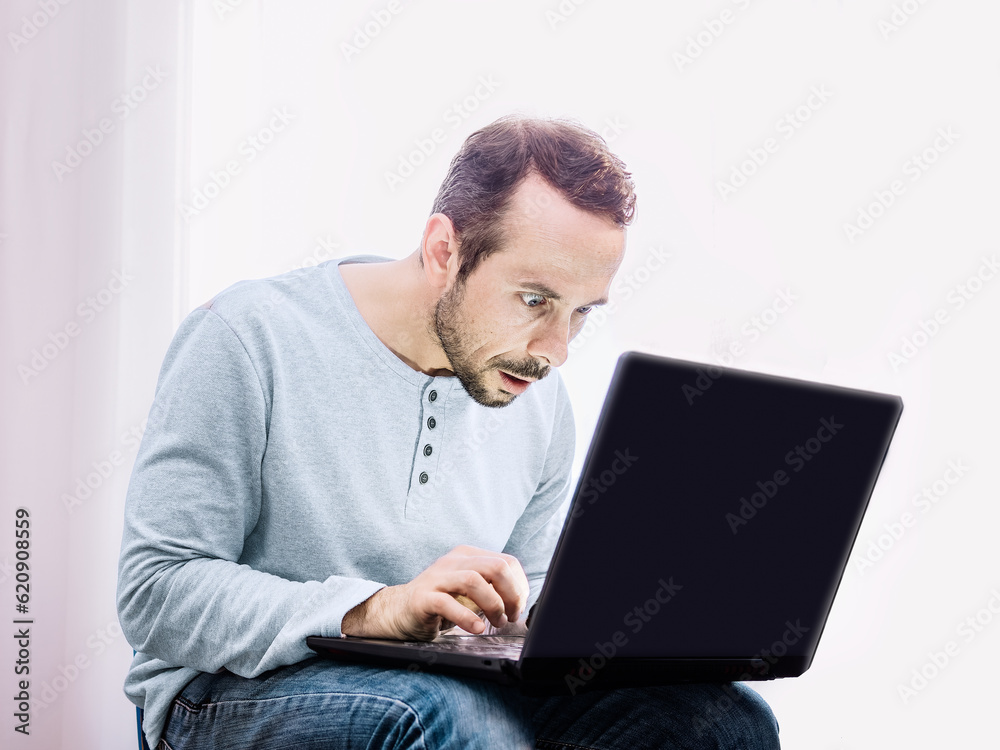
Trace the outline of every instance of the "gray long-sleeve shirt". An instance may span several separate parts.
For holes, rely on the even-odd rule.
[[[574,451],[575,427],[566,389],[556,369],[503,409],[488,408],[473,402],[455,377],[433,377],[409,368],[380,341],[361,316],[338,270],[339,263],[389,261],[378,256],[352,256],[271,278],[236,283],[184,319],[167,352],[128,490],[118,583],[118,612],[125,635],[137,653],[126,680],[125,693],[145,711],[144,728],[151,747],[158,743],[173,697],[200,672],[226,670],[247,677],[312,656],[304,641],[307,635],[339,636],[343,615],[383,586],[406,583],[459,543],[510,553],[521,561],[531,586],[528,605],[535,603],[560,529]]]

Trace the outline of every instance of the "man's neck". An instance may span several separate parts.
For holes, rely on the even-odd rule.
[[[433,315],[435,300],[425,284],[421,284],[423,273],[414,254],[403,259],[389,262],[340,264],[338,268],[346,286],[364,320],[383,344],[408,366],[417,371],[434,376],[446,376],[454,374],[447,367],[447,360],[433,331]]]

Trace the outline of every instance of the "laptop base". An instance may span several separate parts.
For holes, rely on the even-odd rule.
[[[464,653],[458,651],[415,648],[400,641],[349,637],[333,638],[309,636],[306,644],[321,656],[335,660],[420,672],[442,673],[458,677],[480,679],[516,687],[525,694],[541,696],[578,693],[593,690],[689,683],[726,683],[736,681],[758,681],[800,675],[808,666],[803,658],[786,658],[771,662],[758,659],[637,658],[633,657],[607,659],[596,653],[587,658],[530,658],[518,660],[484,654]]]

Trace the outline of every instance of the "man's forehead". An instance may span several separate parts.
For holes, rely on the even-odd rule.
[[[505,282],[511,284],[536,284],[538,293],[557,299],[564,296],[600,297],[604,292],[598,288],[608,284],[619,268],[624,254],[625,230],[607,218],[576,207],[538,175],[529,175],[521,184],[503,220],[505,227],[502,249],[494,255],[495,269]]]
[[[505,278],[512,281],[557,287],[568,282],[575,282],[607,275],[613,275],[619,267],[621,258],[611,259],[601,254],[596,254],[581,247],[578,252],[566,252],[549,254],[537,253],[530,254],[506,251],[497,254],[498,259],[504,254],[507,262],[498,264],[500,271]]]
[[[546,283],[553,279],[573,279],[582,275],[589,276],[615,275],[624,257],[625,243],[625,229],[605,227],[599,232],[582,231],[571,237],[561,234],[550,234],[536,229],[512,233],[507,239],[501,252],[496,253],[505,274]]]
[[[496,269],[503,282],[556,299],[581,293],[600,296],[619,268],[623,254],[596,253],[592,248],[583,247],[555,250],[551,252],[540,252],[522,247],[506,249],[495,254],[497,262]]]

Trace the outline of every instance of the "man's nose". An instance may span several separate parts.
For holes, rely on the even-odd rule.
[[[540,324],[528,346],[528,353],[537,359],[544,359],[550,366],[559,367],[567,360],[571,325],[569,320],[560,317]]]

